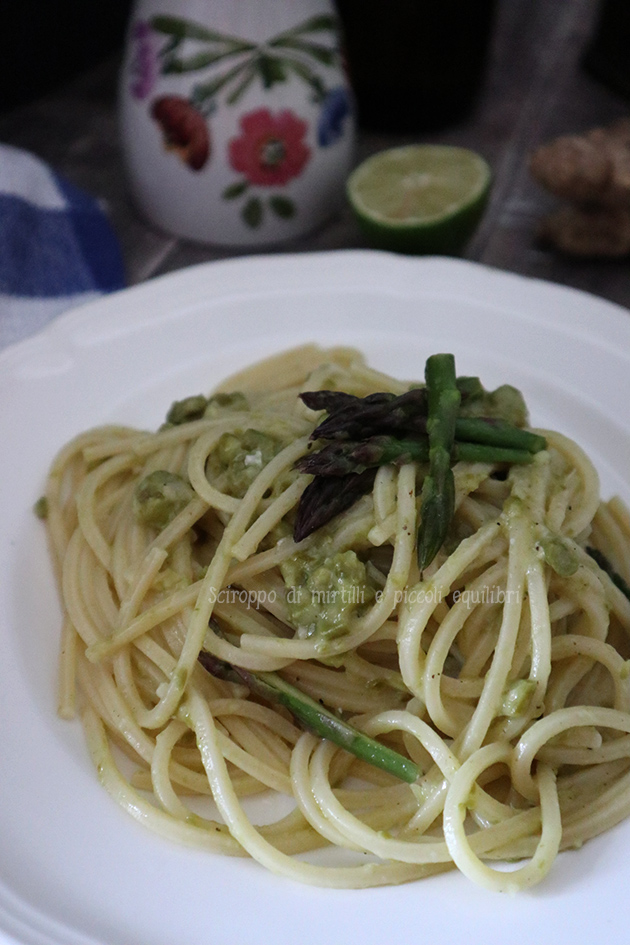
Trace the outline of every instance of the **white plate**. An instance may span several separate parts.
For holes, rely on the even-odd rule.
[[[78,724],[59,721],[54,713],[59,612],[41,527],[31,512],[53,454],[66,439],[87,426],[111,421],[157,427],[172,400],[213,386],[228,373],[268,354],[308,340],[358,345],[375,366],[401,377],[421,377],[426,355],[443,349],[455,352],[459,372],[480,374],[489,387],[508,381],[525,391],[534,424],[558,428],[579,440],[598,464],[605,496],[617,491],[629,500],[630,420],[630,317],[627,311],[582,293],[448,259],[407,259],[367,252],[255,258],[210,264],[169,275],[69,313],[39,335],[0,356],[0,441],[2,448],[0,567],[0,938],[30,945],[240,945],[308,945],[418,941],[441,945],[461,939],[470,945],[594,942],[604,933],[610,942],[627,941],[627,892],[630,881],[630,823],[624,824],[575,852],[562,854],[544,885],[512,899],[480,890],[457,872],[401,887],[354,891],[323,890],[300,886],[269,874],[252,861],[221,858],[170,843],[148,831],[116,806],[97,782]]]

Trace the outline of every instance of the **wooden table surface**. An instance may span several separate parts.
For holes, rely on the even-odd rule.
[[[597,9],[596,0],[501,0],[484,87],[474,113],[465,122],[439,133],[409,137],[360,133],[357,161],[377,150],[413,140],[465,145],[482,153],[493,168],[494,184],[488,209],[465,257],[499,268],[584,289],[630,308],[630,261],[588,261],[564,258],[537,245],[536,232],[541,216],[553,206],[553,200],[534,183],[528,172],[528,155],[535,146],[561,133],[579,132],[630,114],[630,103],[592,78],[581,66],[582,55],[593,30]],[[198,262],[236,255],[235,251],[197,245],[160,232],[142,219],[134,208],[125,183],[117,127],[116,92],[118,61],[115,57],[48,96],[0,117],[0,141],[32,150],[83,189],[103,200],[121,242],[130,284]],[[365,245],[348,210],[312,236],[277,247],[271,251],[300,252],[361,247]]]

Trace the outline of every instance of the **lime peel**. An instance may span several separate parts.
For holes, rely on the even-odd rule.
[[[371,244],[379,248],[409,253],[459,253],[472,235],[484,211],[491,185],[491,172],[486,160],[469,149],[442,145],[411,145],[380,152],[363,161],[351,174],[347,183],[347,195],[358,222]]]

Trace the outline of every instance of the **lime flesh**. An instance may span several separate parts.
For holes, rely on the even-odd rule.
[[[362,162],[349,177],[347,187],[348,198],[360,225],[372,246],[410,253],[433,253],[458,254],[474,231],[484,211],[491,183],[491,169],[481,156],[467,149],[440,145],[416,145],[382,151]]]

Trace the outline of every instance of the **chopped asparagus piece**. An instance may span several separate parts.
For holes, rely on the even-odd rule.
[[[300,399],[304,402],[306,406],[315,411],[325,410],[330,414],[335,413],[347,407],[358,406],[366,400],[342,391],[324,390],[307,391],[300,394]],[[395,395],[384,393],[372,395],[372,398],[382,398],[384,402],[392,399]]]
[[[180,401],[173,402],[166,416],[166,422],[173,425],[178,425],[202,418],[207,405],[207,398],[200,394],[190,396]]]
[[[278,703],[286,708],[301,727],[320,737],[325,738],[364,761],[408,783],[414,783],[420,775],[418,767],[403,755],[371,738],[289,683],[276,673],[268,672],[253,673],[218,659],[205,651],[199,653],[199,661],[206,670],[217,677],[246,685],[253,694],[268,702]]]
[[[428,565],[442,545],[453,514],[455,497],[452,464],[459,461],[497,464],[529,463],[536,452],[546,448],[545,438],[522,428],[528,417],[520,391],[508,384],[488,393],[477,377],[455,377],[454,356],[440,353],[427,359],[425,370],[425,386],[416,386],[398,396],[390,392],[379,392],[362,398],[345,392],[326,390],[304,392],[299,396],[312,410],[324,410],[329,414],[311,433],[311,440],[325,439],[331,441],[321,449],[307,454],[295,463],[298,470],[316,477],[305,491],[299,504],[294,534],[299,541],[344,510],[371,488],[373,479],[358,479],[378,466],[392,463],[399,466],[412,461],[429,463],[429,472],[424,481],[421,500],[422,516],[418,539],[419,562],[422,568]]]
[[[418,563],[421,571],[430,564],[445,540],[454,511],[455,501],[455,489],[451,463],[451,453],[454,441],[456,419],[461,397],[456,385],[455,364],[453,354],[437,354],[427,359],[425,372],[428,398],[429,473],[424,480],[421,497],[421,520],[418,536]]]
[[[34,514],[40,519],[44,520],[48,517],[49,509],[48,501],[46,496],[42,495],[35,503],[33,507]]]
[[[359,473],[368,468],[388,464],[401,466],[409,462],[427,462],[429,458],[429,442],[427,436],[401,439],[390,436],[375,436],[362,441],[335,441],[324,446],[321,450],[309,453],[299,459],[295,465],[301,472],[319,476],[343,476],[352,473]],[[526,449],[516,449],[479,443],[455,442],[451,454],[452,461],[496,463],[530,463],[534,454]]]
[[[579,561],[577,556],[558,535],[549,534],[539,542],[546,562],[559,576],[568,577],[574,574],[578,569],[579,565]]]
[[[515,449],[525,450],[535,453],[546,448],[546,441],[544,437],[518,427],[503,420],[488,417],[468,418],[460,417],[456,420],[455,429],[455,437],[457,441],[466,441]]]
[[[426,391],[422,388],[415,388],[399,396],[391,394],[379,394],[364,398],[357,398],[331,414],[312,432],[311,439],[330,439],[334,440],[361,439],[376,433],[389,433],[407,428],[415,416],[426,417]]]
[[[593,547],[586,547],[587,553],[592,557],[603,571],[607,574],[618,589],[630,600],[630,586],[620,574],[616,572],[612,565],[603,553]]]
[[[212,419],[219,415],[224,411],[248,411],[249,405],[246,397],[242,392],[237,391],[233,392],[221,392],[214,395],[209,398],[203,414],[204,418],[208,419]]]
[[[165,470],[155,470],[139,482],[134,491],[133,502],[133,512],[138,522],[163,530],[181,510],[191,501],[195,494],[189,483],[177,475]]]
[[[368,469],[360,473],[353,473],[340,477],[316,477],[307,487],[301,497],[294,525],[294,541],[299,542],[316,530],[326,524],[333,518],[353,505],[356,500],[371,491],[376,473],[376,469]]]

